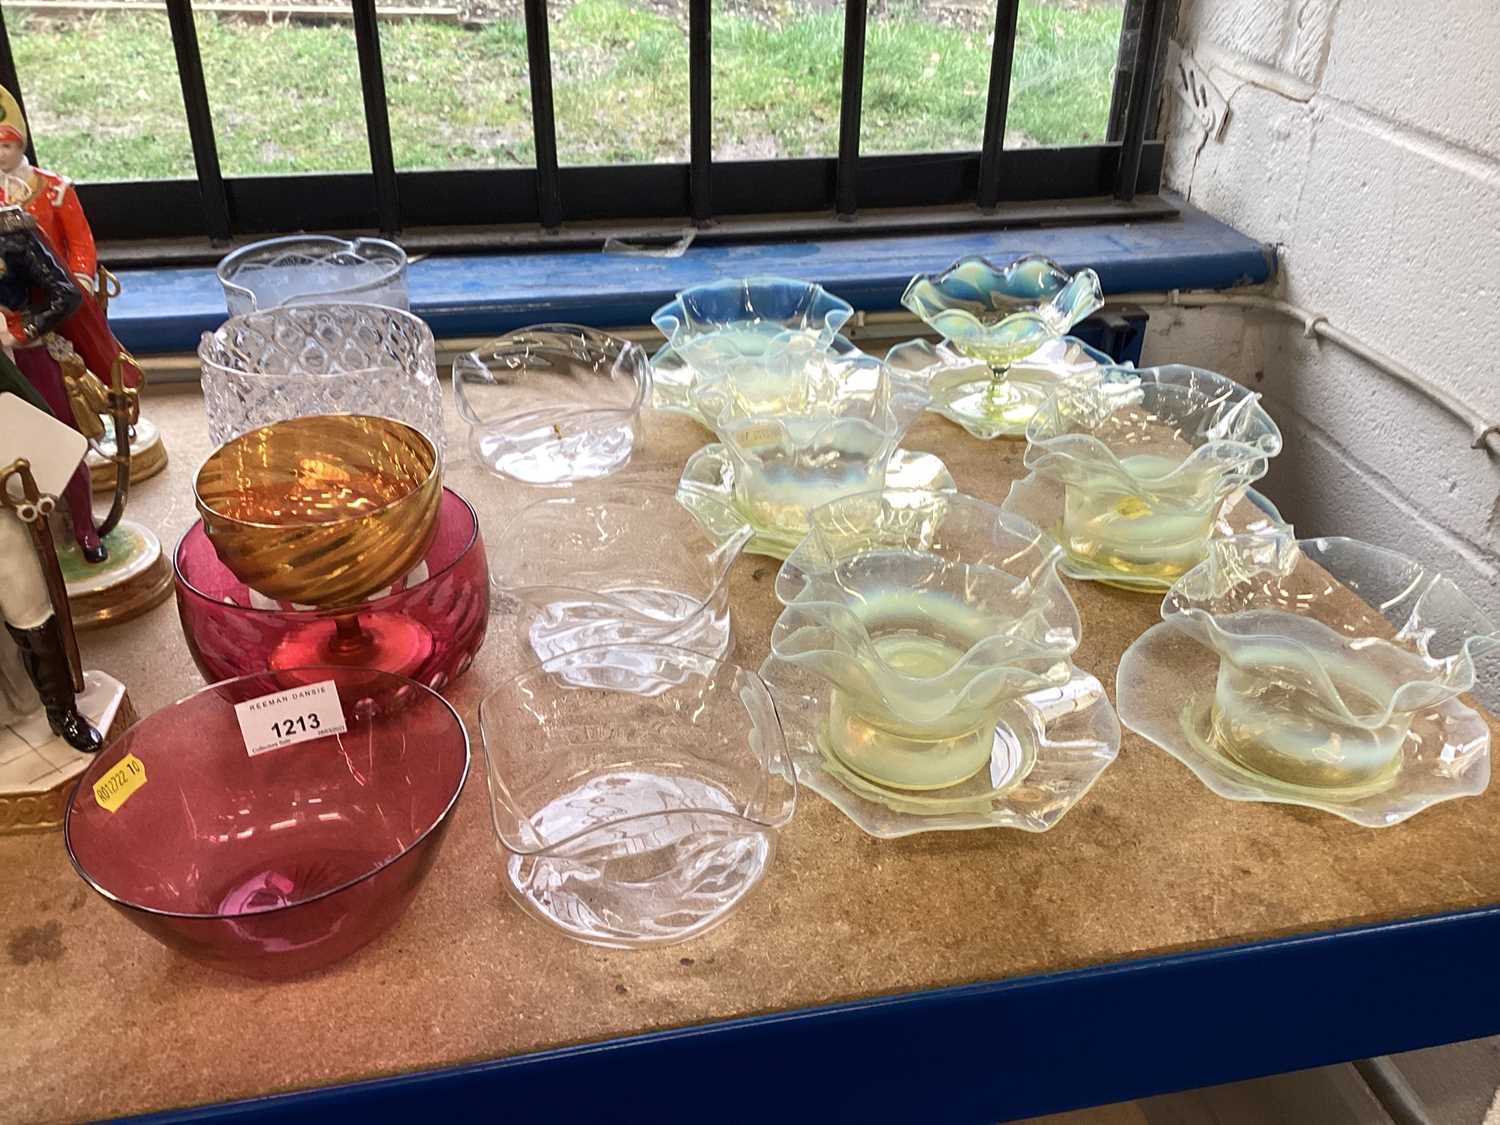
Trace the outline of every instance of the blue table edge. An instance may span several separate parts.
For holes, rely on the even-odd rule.
[[[359,1115],[362,1121],[408,1121],[422,1114],[502,1115],[508,1118],[635,1122],[771,1120],[989,1121],[1055,1112],[1480,1037],[1500,1031],[1500,975],[1487,968],[1500,934],[1500,905],[1139,958],[1050,973],[856,1000],[671,1029],[443,1068],[135,1117],[149,1122],[312,1121],[327,1115]]]

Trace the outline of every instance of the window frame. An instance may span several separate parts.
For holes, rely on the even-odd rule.
[[[1154,129],[1169,0],[1127,0],[1107,140],[1096,145],[1006,150],[1003,141],[1020,0],[998,0],[983,140],[978,151],[867,156],[859,153],[867,0],[845,0],[845,32],[838,154],[831,157],[719,162],[712,157],[711,0],[689,0],[690,158],[687,163],[587,166],[558,165],[546,0],[524,0],[536,167],[402,172],[394,166],[375,0],[350,0],[372,166],[369,172],[224,177],[221,168],[190,0],[165,0],[195,162],[196,179],[84,183],[77,186],[99,239],[113,243],[187,243],[160,253],[164,260],[221,249],[238,240],[300,230],[377,230],[391,237],[452,229],[486,232],[465,245],[558,246],[574,230],[602,224],[647,231],[694,225],[701,235],[731,236],[765,226],[773,216],[796,216],[803,234],[913,228],[912,209],[930,209],[933,224],[999,226],[1044,222],[1049,209],[1015,205],[1060,203],[1070,221],[1104,221],[1172,213],[1159,199],[1163,146],[1146,138]],[[0,80],[25,104],[0,9]]]

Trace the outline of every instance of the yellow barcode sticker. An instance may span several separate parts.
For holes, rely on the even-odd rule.
[[[97,805],[109,812],[116,812],[147,780],[144,764],[134,754],[127,754],[107,774],[94,784],[93,791]]]

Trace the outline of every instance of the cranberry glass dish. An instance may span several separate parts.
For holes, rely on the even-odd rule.
[[[84,774],[67,808],[64,833],[68,854],[80,876],[132,922],[170,948],[216,969],[266,980],[318,971],[362,947],[398,920],[433,862],[471,761],[467,733],[457,713],[435,692],[409,679],[365,670],[301,668],[288,675],[264,672],[211,685],[139,721],[106,747]],[[302,684],[332,680],[348,730],[250,755],[234,705]],[[132,758],[144,780],[109,810],[93,787]]]
[[[220,561],[199,520],[181,539],[174,554],[177,608],[190,653],[206,682],[305,664],[346,664],[404,675],[434,689],[442,689],[467,671],[486,634],[490,593],[485,548],[474,509],[452,490],[443,490],[433,541],[417,567],[390,587],[356,606],[323,609],[276,601],[250,589]]]

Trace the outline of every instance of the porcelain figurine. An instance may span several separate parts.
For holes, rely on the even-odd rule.
[[[75,750],[91,754],[102,747],[101,735],[80,710],[77,697],[84,689],[64,584],[46,519],[55,500],[40,490],[26,456],[15,456],[25,441],[37,439],[39,426],[22,424],[0,438],[0,616],[19,653],[19,662],[40,701],[51,730]],[[0,673],[4,683],[0,706],[11,717],[26,713],[31,698],[15,675],[13,661],[10,674]],[[26,381],[9,361],[0,360],[0,389],[10,389]],[[49,419],[39,412],[33,415],[40,423]],[[34,404],[32,397],[22,393],[18,396]],[[76,447],[81,464],[83,446]]]
[[[20,209],[33,220],[35,234],[57,264],[73,293],[68,310],[40,334],[30,353],[16,355],[17,365],[41,392],[53,413],[97,443],[106,434],[101,415],[111,415],[117,429],[129,430],[135,418],[134,394],[144,381],[140,367],[110,331],[106,316],[107,301],[118,289],[115,279],[99,265],[92,232],[72,183],[61,175],[33,167],[26,158],[27,125],[13,96],[0,87],[0,204]],[[88,563],[104,561],[108,549],[98,540],[122,514],[113,510],[103,530],[96,525],[86,489],[88,470],[84,465],[65,495],[78,544]],[[129,440],[119,445],[118,459],[129,465]]]

